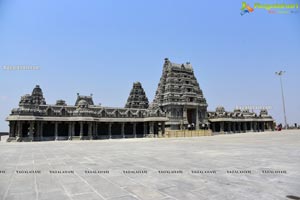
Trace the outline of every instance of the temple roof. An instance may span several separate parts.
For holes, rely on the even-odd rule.
[[[43,95],[42,90],[39,85],[36,85],[32,92],[32,96],[37,95]]]
[[[149,104],[149,102],[145,92],[143,88],[141,83],[140,82],[137,82],[133,83],[133,86],[130,92],[127,102],[125,106],[125,108],[148,108]]]
[[[89,96],[78,95],[80,94],[78,92],[77,94],[77,99],[75,105],[75,106],[79,106],[78,105],[81,100],[85,100],[86,101],[88,105],[94,105],[93,98],[92,99],[92,94]]]
[[[34,89],[33,90],[31,95],[29,94],[25,94],[27,95],[22,96],[20,101],[19,104],[20,107],[25,107],[32,106],[45,105],[46,103],[45,99],[44,99],[42,90],[39,85],[36,85]]]

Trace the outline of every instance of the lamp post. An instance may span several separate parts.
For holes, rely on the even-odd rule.
[[[286,72],[284,71],[278,71],[280,72],[276,72],[274,73],[280,77],[281,90],[282,96],[283,107],[284,117],[285,127],[287,130],[287,122],[286,115],[285,102],[283,88],[282,79],[282,75]]]

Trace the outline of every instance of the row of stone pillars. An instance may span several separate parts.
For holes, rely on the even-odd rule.
[[[43,140],[43,131],[45,123],[49,123],[45,121],[29,121],[28,133],[25,134],[25,137],[29,140],[35,140],[33,139]],[[160,135],[164,135],[165,131],[165,122],[160,122],[160,131],[158,131],[158,122],[139,122],[143,124],[143,137],[147,137],[147,136],[151,137],[156,134]],[[9,125],[10,129],[9,136],[11,137],[15,137],[17,141],[22,139],[24,136],[23,130],[23,126],[28,122],[25,121],[10,121]],[[79,138],[82,139],[84,138],[84,123],[88,123],[88,134],[87,139],[95,139],[98,135],[98,126],[99,122],[86,122],[80,121],[79,124],[80,125]],[[75,135],[75,126],[76,122],[65,122],[68,123],[68,140],[72,140]],[[49,122],[54,124],[54,140],[58,140],[60,136],[58,131],[58,127],[60,122]],[[135,139],[137,136],[137,122],[131,122],[132,126],[132,134]],[[113,122],[107,122],[108,126],[108,138],[111,139],[112,137],[112,128]],[[121,133],[121,137],[125,138],[125,122],[115,122],[121,124],[121,128],[120,133]],[[149,132],[148,129],[148,123],[149,125]],[[38,130],[35,130],[35,126],[36,128]]]
[[[254,122],[256,121],[250,122],[227,122],[221,121],[223,122],[212,122],[211,125],[212,132],[230,132],[237,133],[250,131],[251,132],[263,132],[266,130],[274,130],[273,123],[272,121],[262,122]],[[219,127],[219,129],[216,128],[217,124]],[[249,128],[248,126],[249,124]]]

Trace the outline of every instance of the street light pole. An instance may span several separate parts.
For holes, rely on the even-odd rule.
[[[274,73],[280,77],[281,92],[282,96],[283,107],[284,117],[285,127],[287,130],[287,122],[286,115],[285,102],[283,88],[282,79],[282,75],[286,72],[284,71],[278,71],[280,72],[276,72]]]

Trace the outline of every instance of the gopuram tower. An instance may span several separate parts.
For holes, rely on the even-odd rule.
[[[131,91],[130,92],[127,102],[125,106],[125,108],[134,108],[147,109],[149,106],[148,98],[147,98],[144,90],[140,82],[135,82],[134,84],[133,82],[133,87]]]
[[[160,79],[153,104],[160,107],[166,114],[169,120],[166,124],[166,128],[170,129],[175,130],[185,129],[189,127],[196,130],[204,128],[207,128],[208,123],[207,116],[207,104],[193,71],[192,65],[188,62],[184,64],[179,64],[173,63],[167,58],[165,58],[162,75]]]

